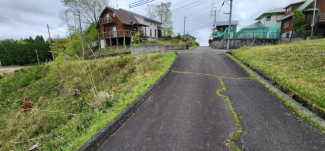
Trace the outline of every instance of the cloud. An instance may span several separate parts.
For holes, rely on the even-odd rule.
[[[59,0],[2,0],[0,7],[0,40],[8,38],[16,39],[25,38],[30,36],[34,37],[37,35],[42,35],[46,38],[48,37],[46,25],[47,23],[54,29],[58,27],[62,22],[59,17],[59,13],[64,7]],[[188,16],[186,20],[186,33],[193,35],[197,38],[201,45],[207,45],[211,33],[211,29],[214,20],[214,16],[211,16],[211,11],[217,10],[216,21],[227,21],[229,16],[223,13],[229,13],[229,5],[225,3],[222,7],[223,0],[201,0],[197,2],[197,0],[189,0],[185,1],[181,0],[169,0],[172,2],[172,6],[171,10],[178,10],[173,12],[173,26],[175,34],[179,33],[183,34],[184,30],[184,16]],[[234,0],[233,13],[233,20],[239,20],[240,22],[239,28],[242,28],[255,22],[255,19],[261,14],[276,7],[284,7],[292,2],[296,2],[300,0],[251,0]],[[128,4],[129,0],[110,0],[109,6],[116,7],[116,1],[120,8],[129,9]],[[66,30],[64,27],[60,29],[51,30],[51,35],[58,35],[62,36],[66,35]],[[139,7],[130,9],[132,11],[146,16],[145,5]],[[149,4],[158,4],[162,2],[167,2],[164,0],[156,0]],[[135,2],[138,0],[130,0],[131,2]],[[192,5],[187,5],[194,2]]]
[[[54,29],[58,25],[62,23],[59,17],[59,11],[65,7],[59,1],[41,0],[31,0],[27,1],[15,0],[9,0],[5,1],[2,1],[0,7],[0,39],[15,39],[26,38],[30,36],[34,37],[37,35],[42,35],[46,38],[48,37],[47,30],[47,24],[54,27]],[[56,31],[52,31],[52,35],[63,34],[63,32]],[[60,29],[64,31],[64,28]]]

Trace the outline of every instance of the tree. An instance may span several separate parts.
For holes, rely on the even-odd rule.
[[[68,42],[69,42],[67,38],[58,38],[54,39],[54,40],[51,45],[52,51],[54,54],[54,55],[58,56],[61,55],[65,55],[66,53],[66,49],[68,46]]]
[[[154,4],[148,4],[146,8],[147,14],[148,17],[152,19],[156,19],[157,16],[156,11],[156,5]]]
[[[93,22],[97,23],[99,19],[99,15],[108,4],[108,0],[61,0],[64,6],[68,7],[67,11],[70,13],[79,12],[83,21],[84,22],[88,24],[95,23]]]
[[[302,36],[300,35],[306,32],[306,26],[307,28],[305,16],[301,10],[295,10],[294,13],[292,21],[293,23],[293,30],[297,37],[298,37]]]
[[[166,3],[162,2],[161,4],[157,5],[156,6],[156,13],[160,20],[164,25],[165,30],[163,30],[164,36],[166,36],[166,34],[171,35],[172,35],[173,32],[172,31],[173,28],[172,27],[173,22],[172,21],[172,12],[170,11],[171,3],[169,2]]]
[[[32,64],[37,63],[37,60],[35,50],[37,50],[40,61],[45,61],[50,59],[51,58],[51,54],[49,51],[49,44],[45,42],[43,37],[41,36],[36,36],[35,40],[31,37],[28,38],[23,40],[24,39],[17,40],[5,39],[7,40],[0,41],[0,59],[2,64],[5,65],[21,65]]]

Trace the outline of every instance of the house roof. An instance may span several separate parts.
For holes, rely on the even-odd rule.
[[[123,9],[120,8],[119,11],[120,11],[131,14],[144,19],[147,20],[157,23],[161,24],[162,23],[158,21],[145,16],[137,14],[133,12]]]
[[[217,22],[216,25],[219,26],[224,26],[229,25],[229,21],[223,21],[221,22]],[[239,25],[239,21],[237,20],[232,20],[231,23],[231,25]]]
[[[284,9],[289,8],[291,6],[304,3],[306,0],[305,0],[298,2],[289,4],[288,6],[284,7]]]
[[[246,30],[252,30],[261,29],[270,28],[266,26],[259,21],[251,25],[245,27],[241,29],[240,29],[238,33],[240,33]]]
[[[312,4],[314,0],[306,0],[302,2],[305,2],[301,4],[296,10],[302,10],[302,11],[306,9],[310,4],[311,6],[311,2]],[[289,18],[293,16],[294,12],[292,12],[292,13],[282,18],[281,21],[282,21]],[[290,4],[289,6],[291,6]],[[285,8],[287,8],[286,6]]]
[[[119,9],[119,10],[113,8],[107,7],[102,11],[102,12],[100,16],[102,16],[105,11],[108,10],[112,10],[116,15],[122,23],[122,24],[131,25],[132,25],[133,22],[137,24],[141,24],[139,20],[136,18],[141,18],[145,20],[151,21],[156,23],[161,24],[161,23],[157,21],[141,15],[137,14],[133,12],[128,11],[123,9]]]
[[[123,24],[132,25],[133,22],[137,24],[139,24],[139,23],[135,17],[133,15],[122,12],[121,11],[113,10],[116,15]]]
[[[285,14],[285,9],[281,8],[274,8],[276,9],[269,10],[269,11],[264,13],[254,20],[259,20],[265,16],[265,15],[278,14]]]
[[[243,28],[244,30],[244,28],[247,29],[253,29],[260,28],[264,28],[268,27],[264,25],[259,21],[253,24]]]

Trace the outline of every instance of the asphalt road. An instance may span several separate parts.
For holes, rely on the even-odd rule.
[[[229,97],[242,123],[243,131],[240,141],[244,150],[325,150],[325,137],[319,130],[299,118],[293,113],[287,110],[280,102],[270,91],[257,81],[249,80],[240,80],[240,78],[249,77],[249,74],[233,61],[224,55],[223,51],[217,50],[213,50],[208,47],[198,47],[192,51],[180,52],[180,58],[174,68],[174,72],[170,74],[162,84],[137,110],[98,150],[121,151],[135,151],[139,150],[162,151],[181,151],[212,150],[216,151],[223,150],[232,150],[224,144],[228,139],[229,135],[235,131],[235,124],[228,105],[224,99],[216,94],[216,90],[222,89],[220,82],[218,77],[222,78],[228,91],[222,91],[222,94]]]
[[[13,71],[18,70],[24,67],[6,67],[4,68],[0,68],[0,73],[11,72],[15,72]]]

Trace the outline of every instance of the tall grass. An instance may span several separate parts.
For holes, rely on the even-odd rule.
[[[17,71],[11,75],[5,75],[0,78],[0,150],[26,150],[33,145],[39,143],[39,149],[44,150],[75,150],[84,143],[116,116],[159,78],[168,68],[172,63],[176,55],[172,53],[160,53],[158,54],[149,54],[133,56],[131,55],[98,60],[86,61],[66,61],[62,58],[57,58],[55,62],[43,65]],[[20,106],[26,101],[32,101],[32,107],[31,111],[24,112]],[[61,83],[62,89],[55,90]]]

